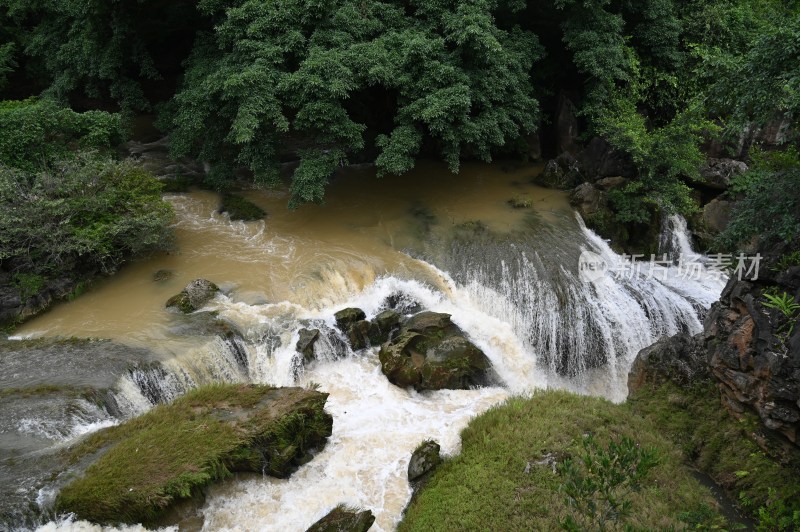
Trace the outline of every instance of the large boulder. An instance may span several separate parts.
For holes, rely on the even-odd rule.
[[[343,505],[339,505],[325,516],[308,528],[306,532],[367,532],[371,527],[375,520],[374,516],[370,510],[363,510],[353,509]]]
[[[205,306],[210,300],[214,298],[219,291],[219,287],[212,282],[204,279],[196,279],[188,284],[181,292],[168,300],[166,304],[166,308],[174,308],[179,310],[184,313],[191,313]]]
[[[382,345],[379,353],[379,357],[383,372],[392,383],[403,388],[412,387],[418,390],[463,389],[486,383],[491,364],[483,352],[468,340],[460,329],[450,321],[450,315],[431,312],[422,312],[408,319],[400,330],[398,335]]]
[[[68,451],[73,461],[100,456],[85,472],[62,489],[56,501],[56,511],[100,524],[135,523],[151,524],[176,503],[195,497],[201,498],[208,485],[223,478],[231,472],[251,472],[285,478],[298,466],[312,458],[311,451],[325,443],[332,431],[332,417],[323,410],[328,394],[301,388],[272,388],[265,386],[239,384],[235,385],[217,385],[192,391],[168,405],[162,405],[126,423],[97,432]]]
[[[590,218],[607,210],[608,204],[606,196],[603,192],[593,185],[589,183],[583,183],[574,189],[570,195],[570,204],[575,207],[584,219]]]
[[[725,230],[730,222],[733,206],[733,202],[716,198],[704,206],[702,214],[703,224],[706,229],[713,235],[718,234]]]
[[[568,152],[564,152],[558,157],[547,162],[542,172],[532,180],[534,184],[548,188],[567,190],[576,186],[583,182],[582,172],[578,161]]]
[[[628,387],[629,393],[634,393],[645,385],[658,385],[667,381],[686,387],[701,379],[706,379],[710,376],[706,358],[702,335],[692,336],[685,334],[679,334],[674,336],[663,338],[654,344],[640,351],[635,359],[628,376]]]
[[[742,174],[748,170],[747,164],[741,161],[724,158],[709,158],[703,165],[700,170],[701,184],[709,188],[723,191],[728,189],[732,177]]]

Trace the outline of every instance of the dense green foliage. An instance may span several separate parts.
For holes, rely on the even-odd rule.
[[[56,276],[82,267],[91,270],[113,271],[127,256],[166,245],[168,235],[165,229],[172,216],[171,208],[161,200],[160,185],[154,178],[131,163],[99,158],[90,153],[83,153],[74,158],[35,172],[0,165],[0,260],[15,272]]]
[[[681,454],[650,423],[631,413],[627,405],[616,405],[600,399],[579,396],[559,391],[538,392],[531,398],[513,398],[474,419],[462,433],[462,446],[460,454],[442,463],[434,472],[429,482],[411,503],[399,527],[400,531],[423,530],[555,530],[571,521],[592,524],[587,529],[597,530],[597,521],[586,515],[593,501],[598,512],[605,510],[609,497],[626,506],[626,518],[606,511],[606,529],[623,530],[626,524],[637,530],[679,530],[690,524],[710,526],[721,521],[711,494],[695,480],[682,462]],[[602,481],[585,469],[591,465],[596,473],[606,473],[612,476]],[[586,442],[587,435],[591,435],[591,443]],[[635,442],[631,448],[625,441]],[[638,473],[636,465],[644,466]]]
[[[300,158],[291,176],[292,204],[323,201],[325,185],[338,166],[354,161],[374,161],[380,173],[404,174],[420,156],[436,156],[456,172],[463,157],[489,160],[497,154],[524,150],[526,135],[547,123],[556,91],[574,93],[585,134],[602,136],[632,158],[640,176],[611,197],[619,222],[643,221],[657,208],[689,213],[696,207],[686,183],[697,177],[701,143],[710,136],[737,137],[746,128],[780,118],[796,124],[800,95],[800,11],[796,2],[729,0],[557,0],[533,3],[516,0],[399,2],[341,0],[272,2],[253,0],[206,0],[195,2],[0,0],[0,63],[0,79],[43,79],[49,93],[62,98],[87,96],[135,110],[162,101],[161,125],[171,132],[175,155],[192,155],[212,164],[207,184],[224,189],[238,167],[247,167],[259,183],[277,183],[281,161]]]
[[[730,225],[720,237],[720,244],[733,249],[757,235],[766,243],[773,241],[781,241],[789,243],[800,235],[800,156],[796,150],[791,149],[785,152],[757,153],[754,157],[754,164],[749,171],[733,179],[730,193],[740,198],[735,207]]]

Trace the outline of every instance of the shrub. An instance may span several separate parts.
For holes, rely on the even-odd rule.
[[[166,246],[168,239],[167,225],[172,217],[171,207],[160,199],[161,185],[155,178],[129,161],[117,162],[85,151],[71,159],[53,164],[51,168],[33,172],[0,165],[0,263],[26,275],[50,275],[80,267],[109,272],[115,270],[128,255]]]

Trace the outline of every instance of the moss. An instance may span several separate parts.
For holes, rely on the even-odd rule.
[[[314,447],[324,442],[331,432],[332,419],[323,409],[328,394],[297,388],[274,388],[252,385],[216,385],[196,390],[170,404],[156,407],[145,415],[118,426],[109,428],[94,434],[69,452],[69,460],[74,463],[94,455],[100,456],[83,474],[62,489],[55,504],[58,512],[73,512],[80,518],[99,523],[150,523],[177,501],[198,496],[206,486],[237,471],[263,472],[283,477]]]
[[[684,453],[696,467],[710,476],[728,492],[732,499],[739,501],[743,509],[756,518],[760,507],[782,503],[789,512],[800,511],[800,482],[797,477],[800,470],[800,457],[797,453],[789,463],[783,465],[766,454],[751,437],[759,432],[759,423],[754,415],[745,415],[741,420],[733,419],[721,405],[719,391],[712,382],[706,380],[685,391],[669,381],[657,387],[644,387],[628,400],[635,412],[647,418],[683,449]]]
[[[687,518],[702,519],[702,525],[712,526],[721,520],[712,496],[691,474],[683,464],[681,453],[673,444],[659,434],[650,422],[632,413],[628,405],[616,405],[601,399],[582,397],[559,391],[538,392],[533,398],[514,398],[474,419],[462,433],[462,449],[459,455],[444,462],[436,469],[427,485],[409,506],[398,530],[557,530],[572,510],[562,491],[563,477],[554,471],[552,460],[561,463],[564,459],[581,453],[580,443],[586,434],[592,433],[601,446],[628,436],[643,447],[655,449],[660,459],[640,488],[629,495],[632,511],[627,523],[637,529],[683,529],[688,525]]]
[[[222,202],[219,209],[219,212],[228,214],[231,220],[235,220],[252,221],[264,218],[266,212],[258,206],[240,196],[232,194],[224,194],[222,198]]]

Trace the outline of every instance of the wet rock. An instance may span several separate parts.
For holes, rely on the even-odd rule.
[[[196,279],[188,284],[181,292],[168,300],[166,304],[166,308],[175,308],[186,314],[196,311],[201,308],[217,295],[219,288],[216,284],[204,279]]]
[[[747,164],[741,161],[723,158],[709,158],[700,169],[701,184],[709,188],[720,190],[727,190],[730,184],[731,178],[744,173],[748,170]]]
[[[371,527],[375,520],[374,516],[370,510],[361,510],[349,508],[344,505],[339,505],[330,512],[307,529],[307,532],[367,532]]]
[[[725,230],[730,222],[733,206],[733,202],[717,199],[713,200],[704,206],[702,215],[704,227],[714,235],[718,234]]]
[[[322,446],[331,434],[332,417],[323,410],[328,394],[301,388],[273,388],[265,386],[239,384],[212,386],[191,391],[168,405],[163,405],[123,424],[98,432],[68,451],[74,456],[94,456],[98,446],[107,449],[83,474],[61,489],[55,506],[58,513],[74,513],[79,518],[100,524],[133,523],[150,523],[174,505],[193,496],[201,496],[210,484],[224,477],[223,471],[263,473],[280,478],[286,478],[300,464],[307,460],[308,450]]]
[[[671,337],[663,338],[654,344],[640,351],[635,359],[628,376],[628,387],[629,393],[634,393],[646,384],[657,385],[667,381],[671,381],[685,388],[700,379],[707,379],[710,375],[707,363],[705,359],[705,349],[703,343],[702,335],[692,336],[685,334],[679,334]]]
[[[400,330],[397,336],[382,345],[379,355],[383,372],[392,383],[400,387],[413,387],[418,390],[463,389],[486,383],[491,365],[484,353],[468,340],[460,329],[450,321],[449,315],[431,312],[424,312],[409,318]]]
[[[251,202],[240,196],[232,194],[224,194],[218,212],[227,214],[231,220],[238,221],[254,221],[262,219],[267,214],[263,209]]]
[[[413,453],[410,460],[407,473],[408,480],[413,482],[432,472],[441,462],[440,451],[440,445],[434,441],[429,440],[422,443]]]
[[[347,331],[347,337],[351,346],[354,351],[364,349],[382,344],[383,336],[377,324],[366,320],[359,320],[350,326]]]
[[[389,335],[400,328],[401,318],[400,314],[394,310],[388,309],[379,313],[373,320],[378,327],[382,335],[387,336],[383,341],[389,340]]]
[[[351,326],[357,322],[366,319],[366,315],[363,310],[356,308],[347,308],[339,311],[334,314],[337,326],[342,332],[346,334]]]
[[[388,295],[381,306],[390,310],[394,310],[403,315],[411,315],[422,311],[423,309],[422,305],[410,295],[402,293]]]
[[[570,204],[576,208],[584,219],[588,218],[608,209],[606,196],[603,192],[590,183],[583,183],[574,189],[570,195]]]
[[[299,330],[299,338],[296,344],[296,350],[303,355],[304,359],[308,361],[314,358],[314,345],[320,337],[320,329],[308,329],[304,328]]]
[[[533,183],[540,186],[562,190],[568,190],[578,185],[583,182],[583,178],[580,165],[573,155],[567,152],[560,154],[556,159],[548,161],[544,169],[540,175],[533,179]]]

